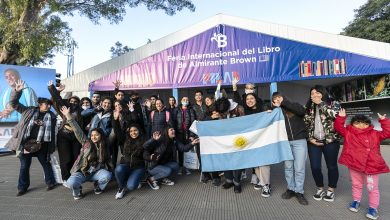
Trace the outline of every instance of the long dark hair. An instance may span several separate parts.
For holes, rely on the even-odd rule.
[[[245,115],[247,115],[262,112],[263,110],[263,101],[254,93],[249,93],[245,95],[245,99],[243,100],[243,104]],[[246,103],[246,98],[249,96],[253,96],[255,98],[256,102],[255,107],[256,105],[256,109],[255,109],[248,107]]]
[[[96,144],[100,145],[99,148],[99,153],[98,150],[98,146],[95,145],[89,138],[89,140],[91,147],[91,160],[93,161],[97,161],[100,163],[104,162],[106,158],[107,154],[107,151],[106,138],[102,129],[100,128],[95,128],[91,130],[91,134],[94,130],[95,131],[99,133],[101,138],[99,142]]]
[[[143,145],[145,141],[144,136],[144,135],[138,124],[131,124],[128,128],[126,132],[126,137],[123,149],[123,152],[125,155],[130,153],[128,152],[132,150],[130,149],[139,148],[143,149]],[[139,134],[137,138],[132,138],[130,135],[130,130],[133,126],[134,127],[138,130]]]
[[[325,87],[321,85],[316,85],[312,87],[311,88],[309,94],[309,98],[305,106],[307,110],[310,110],[312,107],[313,102],[312,101],[310,96],[312,91],[315,90],[320,93],[322,94],[322,101],[326,103],[326,104],[330,104],[331,100],[327,91]]]

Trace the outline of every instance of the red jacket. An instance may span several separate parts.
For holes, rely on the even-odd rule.
[[[380,152],[380,142],[385,139],[390,137],[390,120],[386,118],[379,121],[383,130],[381,131],[374,130],[374,126],[372,125],[365,129],[360,129],[356,128],[351,125],[344,126],[346,117],[337,116],[334,123],[334,127],[337,132],[344,137],[344,146],[341,155],[339,159],[339,163],[344,165],[351,169],[367,174],[377,174],[390,172],[389,168],[386,164]]]

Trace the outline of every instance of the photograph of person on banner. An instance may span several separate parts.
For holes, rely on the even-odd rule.
[[[21,118],[21,114],[14,110],[9,103],[11,93],[15,88],[17,80],[21,80],[21,76],[18,70],[11,68],[9,68],[4,71],[4,78],[8,85],[8,87],[2,89],[0,96],[1,97],[0,108],[0,122],[17,122]],[[37,106],[37,96],[33,89],[26,84],[24,88],[23,88],[21,97],[19,102],[25,106]]]

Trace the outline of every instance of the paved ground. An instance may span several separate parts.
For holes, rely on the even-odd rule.
[[[340,178],[335,202],[316,201],[311,198],[315,189],[308,162],[305,189],[305,194],[309,201],[309,206],[302,206],[294,198],[290,200],[283,200],[280,196],[285,190],[286,185],[281,164],[272,166],[272,180],[273,192],[271,198],[262,198],[259,191],[255,191],[249,181],[245,180],[242,194],[236,194],[231,190],[226,190],[199,183],[199,174],[195,173],[189,176],[178,177],[175,186],[163,186],[159,191],[154,191],[145,185],[140,189],[130,193],[120,200],[115,200],[116,182],[111,182],[105,192],[100,195],[94,195],[91,183],[86,183],[83,190],[86,194],[85,199],[74,201],[69,189],[61,186],[47,193],[43,179],[43,172],[37,160],[33,160],[31,172],[31,186],[27,194],[21,197],[15,197],[19,165],[18,159],[13,156],[0,156],[0,219],[130,219],[258,219],[314,219],[318,220],[343,219],[364,219],[367,206],[367,196],[363,197],[361,209],[358,213],[352,213],[346,208],[351,199],[351,186],[347,171],[344,167],[340,166]],[[390,219],[390,174],[381,175],[380,183],[381,193],[380,219]],[[390,162],[390,146],[384,146],[382,151],[386,161]]]

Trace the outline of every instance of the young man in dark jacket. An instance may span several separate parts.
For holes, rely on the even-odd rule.
[[[16,155],[20,160],[20,170],[18,184],[18,191],[17,196],[20,196],[26,193],[30,184],[29,171],[33,157],[37,157],[43,168],[45,177],[45,181],[47,185],[47,190],[50,190],[54,188],[56,183],[50,163],[50,153],[53,153],[55,149],[55,136],[56,116],[50,110],[52,102],[45,98],[38,98],[38,107],[27,107],[18,102],[20,97],[21,97],[24,86],[24,81],[19,80],[11,94],[10,103],[11,107],[21,114],[22,118],[17,125],[14,133],[11,139],[6,145],[10,150],[16,151]]]
[[[298,103],[291,102],[285,98],[282,94],[278,92],[274,92],[272,96],[272,104],[273,108],[281,107],[285,120],[286,129],[289,141],[294,158],[294,160],[284,162],[285,166],[285,176],[287,183],[287,190],[282,195],[282,199],[289,199],[295,195],[299,203],[303,205],[309,205],[304,195],[305,166],[306,162],[307,154],[307,143],[308,133],[304,121],[305,110],[303,106]]]

